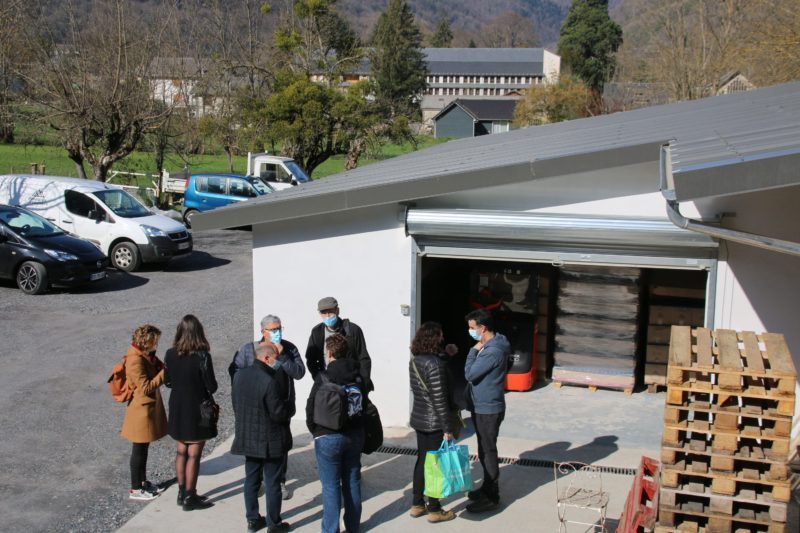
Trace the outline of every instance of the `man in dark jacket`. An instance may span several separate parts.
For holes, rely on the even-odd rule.
[[[290,445],[291,437],[286,426],[290,416],[289,404],[281,392],[276,376],[277,350],[270,342],[256,346],[254,364],[237,372],[233,380],[232,396],[235,419],[235,437],[230,453],[245,456],[245,474],[244,494],[248,531],[257,531],[266,525],[269,532],[289,531],[289,525],[280,519],[281,501],[280,478],[284,454]],[[266,487],[266,519],[259,514],[258,491],[263,480]]]
[[[232,380],[238,370],[251,366],[255,359],[255,349],[259,343],[271,342],[278,351],[278,373],[276,377],[280,384],[290,407],[290,419],[296,412],[294,380],[299,380],[305,375],[306,369],[298,348],[291,342],[283,338],[282,322],[278,316],[269,314],[261,320],[261,330],[262,336],[260,340],[242,345],[236,353],[233,360],[228,369]],[[288,465],[288,456],[292,441],[285,453],[281,476],[281,493],[284,500],[290,499],[292,494],[286,485],[286,476]],[[287,421],[287,428],[290,432],[290,425]]]
[[[477,342],[468,354],[465,366],[465,377],[468,383],[468,402],[478,441],[478,455],[483,468],[484,477],[481,488],[472,491],[467,495],[473,502],[467,506],[467,510],[475,513],[488,511],[497,507],[499,503],[499,472],[497,442],[500,426],[504,418],[505,408],[504,389],[510,351],[510,344],[504,335],[496,333],[492,316],[488,311],[480,309],[466,315],[470,336]]]
[[[312,329],[305,356],[307,368],[315,380],[318,373],[326,368],[324,355],[326,339],[336,333],[343,335],[347,339],[348,348],[346,358],[356,361],[359,373],[363,380],[366,392],[374,390],[373,384],[370,378],[371,374],[371,360],[363,333],[360,327],[347,319],[341,319],[337,300],[332,297],[325,297],[318,301],[318,309],[322,322]]]

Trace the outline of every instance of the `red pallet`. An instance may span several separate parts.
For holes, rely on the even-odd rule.
[[[658,509],[660,466],[659,461],[642,455],[640,465],[636,474],[632,488],[628,495],[622,515],[619,520],[617,533],[638,533],[646,528],[651,531],[655,526]]]

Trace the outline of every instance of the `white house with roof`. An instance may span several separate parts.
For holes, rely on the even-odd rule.
[[[253,225],[253,325],[255,338],[261,316],[276,311],[301,345],[318,319],[315,304],[322,296],[336,296],[343,314],[362,326],[372,358],[373,397],[386,425],[407,425],[409,414],[408,362],[410,338],[423,320],[437,320],[444,325],[448,339],[466,350],[470,344],[463,319],[492,283],[514,295],[517,282],[524,281],[521,294],[504,302],[511,312],[537,323],[540,339],[536,365],[541,379],[559,364],[560,284],[571,270],[590,267],[596,272],[636,271],[641,290],[657,285],[689,290],[699,297],[697,318],[705,327],[784,334],[796,365],[800,360],[800,209],[800,82],[780,86],[454,141],[196,216],[195,230]],[[641,341],[633,354],[638,369],[648,356]],[[291,274],[288,281],[274,284],[275,265]],[[308,394],[311,381],[298,382],[298,398]],[[638,313],[655,313],[642,304]],[[637,321],[647,328],[646,315]]]

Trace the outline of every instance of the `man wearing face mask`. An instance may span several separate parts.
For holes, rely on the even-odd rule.
[[[504,418],[505,410],[504,388],[510,350],[510,344],[504,335],[495,332],[493,318],[489,311],[481,309],[469,313],[465,318],[467,322],[470,336],[477,342],[469,351],[465,366],[465,377],[468,383],[467,402],[470,410],[478,441],[478,456],[483,468],[483,483],[481,487],[468,493],[468,497],[472,502],[466,508],[468,512],[479,513],[495,509],[499,504],[499,472],[497,442],[500,426]]]
[[[275,378],[290,410],[290,420],[296,411],[294,380],[299,380],[305,375],[306,369],[298,348],[292,343],[282,337],[282,323],[278,316],[269,314],[261,320],[261,330],[262,336],[260,340],[242,345],[235,355],[233,361],[229,367],[229,371],[232,380],[238,370],[251,366],[255,358],[255,351],[258,345],[264,343],[273,343],[278,353],[278,357],[274,368],[277,372]],[[286,473],[288,465],[288,455],[291,444],[285,452],[281,478],[281,490],[283,499],[287,500],[291,498],[291,492],[286,486]]]
[[[355,361],[358,365],[359,374],[364,382],[365,392],[375,390],[370,378],[371,372],[371,360],[363,333],[360,327],[348,319],[343,319],[339,317],[340,312],[337,300],[332,297],[325,297],[318,301],[318,311],[322,322],[312,329],[305,356],[308,369],[315,380],[318,373],[326,368],[324,354],[325,340],[336,333],[344,335],[347,341],[348,349],[346,358]]]

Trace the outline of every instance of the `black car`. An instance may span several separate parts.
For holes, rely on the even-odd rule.
[[[104,279],[109,261],[107,257],[90,242],[66,233],[45,219],[25,209],[0,204],[0,278],[14,279],[21,290],[28,294],[41,294],[51,286],[72,286]]]

